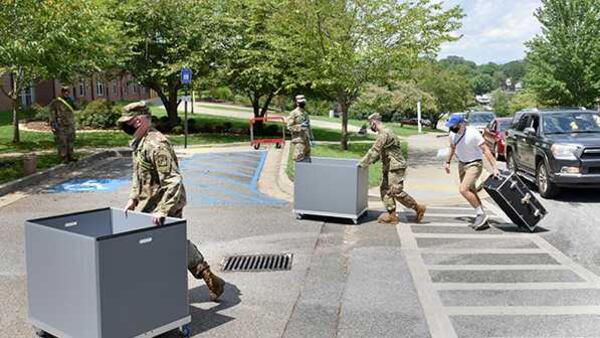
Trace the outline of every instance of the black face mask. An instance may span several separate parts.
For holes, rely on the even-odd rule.
[[[297,104],[299,105],[298,106],[303,109],[305,108],[306,104],[305,102],[301,102]]]
[[[454,126],[448,129],[450,130],[450,131],[454,133],[458,133],[460,130],[460,126]]]
[[[127,123],[123,123],[121,127],[122,130],[129,135],[132,136],[134,135],[137,129],[138,128],[136,128],[132,126]]]
[[[374,124],[370,126],[370,128],[373,132],[377,132],[375,125]]]

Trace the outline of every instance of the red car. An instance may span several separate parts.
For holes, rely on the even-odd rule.
[[[512,118],[496,118],[490,122],[484,130],[483,135],[486,142],[490,148],[497,159],[505,159],[506,147],[505,139],[506,137],[506,132],[510,127],[512,122]]]

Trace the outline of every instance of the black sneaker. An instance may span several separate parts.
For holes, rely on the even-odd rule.
[[[489,228],[488,221],[489,217],[485,214],[480,214],[482,215],[477,215],[474,222],[471,226],[474,230],[484,230],[488,228]]]

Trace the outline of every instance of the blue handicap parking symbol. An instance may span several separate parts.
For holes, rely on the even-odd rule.
[[[57,185],[52,187],[46,191],[52,193],[67,192],[106,192],[115,190],[129,183],[129,180],[123,179],[74,179]]]

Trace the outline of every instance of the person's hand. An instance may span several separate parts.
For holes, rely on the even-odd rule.
[[[133,210],[135,209],[138,203],[138,200],[134,199],[129,199],[124,209],[125,209],[125,214],[126,218],[127,216],[128,211]]]
[[[151,215],[152,219],[152,223],[157,226],[164,224],[165,218],[165,216],[161,213],[152,213]]]
[[[492,172],[492,175],[496,178],[498,178],[500,175],[499,169],[498,168],[494,168]]]
[[[450,164],[446,162],[447,163],[444,163],[443,167],[448,175],[449,174],[451,173],[450,167]]]

